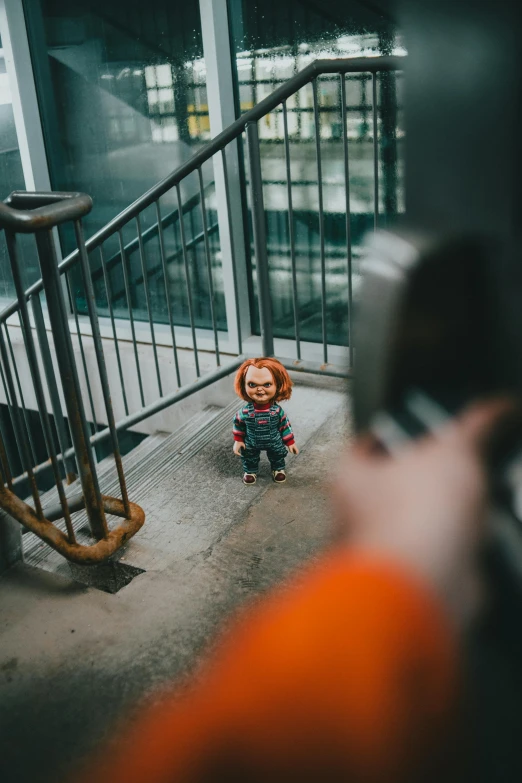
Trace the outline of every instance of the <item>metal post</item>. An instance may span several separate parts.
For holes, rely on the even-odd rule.
[[[351,226],[350,180],[348,138],[347,115],[346,88],[345,75],[340,73],[341,101],[342,127],[344,170],[345,198],[346,224],[347,268],[348,290],[348,335],[349,357],[349,368],[353,369],[354,350],[353,341],[353,303],[352,280],[352,249]]]
[[[271,303],[266,236],[265,216],[259,143],[257,123],[251,123],[246,127],[250,182],[253,234],[257,276],[258,297],[262,342],[263,356],[270,356],[274,354],[273,324]]]
[[[77,335],[82,363],[83,370],[88,396],[94,432],[98,432],[97,417],[94,404],[94,400],[92,392],[90,376],[88,369],[82,334],[78,314],[75,291],[73,287],[72,274],[72,270],[68,270],[64,275],[69,294],[69,298],[75,322]]]
[[[383,209],[386,219],[392,218],[397,214],[398,206],[397,192],[398,186],[397,114],[397,103],[396,74],[389,72],[383,72],[380,76],[381,151],[383,182],[382,186],[383,196]],[[388,32],[380,32],[379,37],[379,49],[383,55],[391,55],[393,50],[393,35]]]
[[[20,271],[20,267],[16,244],[16,235],[6,231],[6,237],[13,280],[17,296],[20,315],[20,320],[30,373],[34,389],[37,407],[40,417],[46,449],[53,472],[55,482],[67,529],[69,544],[75,544],[75,536],[62,481],[60,469],[57,458],[42,381],[40,374],[36,350],[29,317],[29,313]],[[5,369],[8,364],[7,352],[0,329],[0,349]],[[42,513],[39,495],[35,502],[35,509],[41,518]],[[31,468],[28,472],[28,476],[33,486],[33,498],[36,486]],[[50,229],[45,234],[50,247],[54,247]],[[27,442],[23,442],[25,452],[27,449]],[[9,384],[9,373],[5,373]],[[13,389],[11,397],[15,397]]]
[[[214,336],[215,353],[217,366],[219,367],[220,363],[219,347],[217,327],[215,314],[214,291],[213,277],[207,223],[207,217],[204,192],[202,171],[199,167],[198,175],[200,198],[200,204],[202,224],[204,237],[204,243],[207,271],[207,275],[209,291],[209,298],[211,318]]]
[[[299,311],[298,301],[296,259],[295,238],[294,219],[292,193],[292,186],[289,137],[288,128],[287,105],[286,100],[283,103],[283,118],[284,140],[287,188],[288,210],[288,229],[290,249],[292,284],[292,295],[294,315],[294,323],[296,347],[297,359],[301,360],[300,334]]]
[[[80,265],[84,287],[94,347],[108,424],[111,435],[111,444],[116,466],[125,513],[128,518],[131,514],[123,469],[112,404],[108,378],[96,305],[94,289],[92,281],[81,221],[77,220],[75,224],[75,235],[80,254]]]
[[[27,190],[50,190],[50,181],[39,111],[24,15],[22,4],[19,0],[0,0],[0,32],[12,97],[13,112],[25,183]]]
[[[68,483],[76,479],[76,468],[74,459],[64,457],[68,445],[67,432],[61,406],[58,388],[50,349],[46,331],[40,298],[40,294],[36,294],[31,299],[32,309],[45,376],[59,444],[63,459]]]
[[[377,75],[374,71],[372,74],[372,107],[373,129],[373,157],[374,179],[374,230],[378,229],[379,205],[379,153],[378,130],[378,117],[377,94]]]
[[[235,310],[235,319],[237,330],[238,343],[237,347],[240,354],[242,351],[242,331],[240,327],[241,321],[241,308],[240,303],[242,300],[239,294],[237,267],[235,253],[235,247],[233,241],[233,235],[234,217],[232,211],[232,201],[230,197],[227,157],[227,150],[222,148],[221,153],[225,194],[227,209],[228,226],[229,230],[232,273],[232,278],[234,294]]]
[[[178,387],[181,387],[181,380],[176,340],[171,301],[169,280],[166,257],[163,229],[160,204],[158,199],[155,203],[158,228],[158,236],[160,255],[162,267],[167,309],[171,335],[174,360]],[[125,412],[128,416],[128,411]]]
[[[123,401],[124,405],[125,415],[129,415],[128,405],[120,353],[117,332],[115,322],[113,306],[113,296],[110,281],[110,272],[107,268],[103,250],[103,244],[99,249],[100,262],[103,273],[104,280],[107,298],[108,308],[110,317],[117,362]]]
[[[103,509],[87,423],[81,392],[67,316],[52,238],[50,232],[36,232],[36,238],[44,288],[47,300],[50,321],[55,343],[56,354],[75,452],[77,457],[78,466],[85,504],[93,535],[98,539],[105,538],[108,532],[105,514]]]
[[[196,334],[193,303],[190,271],[187,250],[187,246],[185,230],[185,221],[183,211],[179,184],[176,184],[176,190],[177,202],[178,206],[179,220],[180,237],[182,248],[186,285],[188,309],[194,354],[194,359],[197,377],[199,378],[200,374],[197,340]]]
[[[326,365],[328,362],[327,309],[326,278],[325,239],[323,197],[322,165],[320,127],[320,121],[317,79],[312,81],[315,135],[316,162],[317,170],[318,194],[318,210],[319,230],[320,252],[321,276],[321,315],[322,325],[323,359]]]
[[[150,294],[148,278],[149,273],[146,260],[142,232],[140,216],[138,214],[135,219],[141,268],[143,277],[143,282],[148,319],[151,335],[151,339],[156,372],[159,396],[163,396],[161,377],[157,349],[154,327],[153,317]]]
[[[132,296],[131,292],[129,276],[127,265],[127,260],[123,240],[122,231],[119,229],[118,234],[124,284],[129,316],[134,354],[137,377],[141,403],[145,408],[145,402],[143,386],[138,351],[133,312]]]
[[[226,174],[223,165],[223,158],[220,154],[213,157],[214,175],[222,261],[228,336],[231,349],[240,353],[241,340],[251,335],[251,322],[248,291],[248,275],[245,248],[245,231],[243,223],[243,209],[240,178],[240,169],[237,144],[232,142],[225,148],[226,164]],[[236,120],[234,101],[234,84],[232,70],[230,37],[228,19],[227,0],[199,0],[202,28],[203,46],[207,77],[207,89],[210,124],[213,138]]]

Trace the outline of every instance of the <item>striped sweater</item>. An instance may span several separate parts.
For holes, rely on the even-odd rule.
[[[281,435],[282,442],[288,447],[295,443],[294,437],[289,419],[281,406],[276,403],[273,405],[277,410],[277,414],[279,418],[278,428]],[[246,425],[245,420],[249,413],[249,404],[247,404],[235,414],[233,428],[234,441],[244,442],[246,435]],[[269,411],[273,404],[259,405],[254,403],[254,411]]]

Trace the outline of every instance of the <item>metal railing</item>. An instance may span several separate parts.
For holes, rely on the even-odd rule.
[[[377,75],[402,69],[402,57],[318,60],[284,84],[199,150],[193,157],[142,196],[85,242],[80,218],[89,198],[64,194],[14,193],[0,211],[0,224],[6,232],[18,299],[0,313],[0,376],[16,446],[0,454],[4,497],[19,519],[22,507],[34,531],[69,557],[76,552],[70,514],[85,502],[94,536],[100,539],[88,555],[76,555],[85,563],[94,551],[107,553],[107,540],[113,548],[142,524],[143,512],[127,500],[117,435],[234,371],[243,360],[236,251],[230,190],[229,151],[239,156],[245,139],[248,161],[247,174],[251,221],[243,224],[245,246],[253,250],[254,281],[263,355],[274,355],[273,290],[267,251],[266,219],[258,121],[275,111],[282,113],[284,162],[288,215],[288,251],[292,297],[294,356],[278,356],[290,368],[336,375],[347,372],[329,363],[330,324],[327,297],[327,267],[318,78],[338,79],[344,183],[346,271],[343,294],[348,323],[348,355],[352,365],[352,253],[346,75],[370,73],[373,93],[373,193],[375,226],[379,211],[379,169]],[[313,143],[317,189],[318,249],[320,296],[317,308],[323,362],[304,361],[298,284],[300,252],[295,232],[287,101],[306,85],[311,85],[315,128]],[[222,336],[231,325],[225,321],[217,289],[221,284],[219,228],[209,201],[213,183],[204,177],[204,167],[217,159],[222,168],[230,245],[235,326],[238,338],[235,354],[222,365]],[[97,486],[94,448],[106,442],[115,456],[123,499],[103,499]],[[24,291],[17,255],[16,234],[23,231],[35,233],[42,279]],[[77,249],[58,264],[50,230],[73,222]],[[43,514],[38,485],[51,466],[61,508]],[[22,333],[34,389],[28,391],[13,348],[14,328]],[[46,329],[42,293],[45,297],[68,418],[63,416]],[[109,382],[102,341],[100,314],[109,316],[101,323],[114,351],[114,371]],[[83,490],[80,497],[68,498],[61,481],[79,472]],[[162,299],[171,345],[158,336],[159,325],[153,306]],[[121,533],[108,530],[103,518],[116,510],[127,518]],[[41,433],[30,431],[28,396],[35,397]],[[151,373],[146,369],[139,338],[145,326]],[[62,515],[68,532],[57,534],[50,522]],[[29,485],[34,508],[20,500]],[[190,362],[180,363],[180,350],[190,348]],[[96,359],[97,373],[89,367],[93,353]],[[32,332],[36,331],[39,353],[37,357]],[[4,444],[9,442],[8,433],[0,431]],[[102,399],[104,411],[100,417],[98,400]],[[48,410],[52,410],[54,426],[48,420]],[[195,187],[188,188],[189,178],[195,178]],[[96,498],[92,508],[84,498]],[[216,368],[207,367],[211,356]],[[123,414],[115,417],[113,405]],[[43,454],[37,440],[46,444]],[[6,427],[0,415],[0,430]]]
[[[26,407],[13,347],[6,322],[0,326],[1,378],[19,459],[32,499],[32,506],[15,493],[13,479],[13,458],[7,454],[8,440],[3,422],[0,446],[0,507],[70,560],[88,565],[106,559],[141,527],[144,521],[144,511],[128,498],[114,418],[97,313],[95,308],[91,275],[84,243],[81,219],[92,207],[90,196],[78,193],[15,193],[0,205],[0,226],[5,232],[13,280],[17,296],[18,317],[44,444],[58,497],[58,505],[44,508],[35,473],[36,446]],[[101,495],[77,369],[69,324],[68,309],[59,273],[52,230],[56,225],[73,221],[79,249],[78,262],[86,292],[99,376],[105,405],[110,439],[120,485],[121,499]],[[45,325],[40,290],[28,296],[24,290],[18,243],[18,234],[33,234],[41,272],[41,284],[46,300],[54,350],[54,360]],[[85,511],[95,543],[79,544],[73,524],[73,513]],[[123,518],[123,522],[109,530],[107,515]],[[66,492],[66,483],[74,485],[74,495]],[[64,401],[67,417],[62,416],[61,397]],[[63,520],[65,532],[53,523]],[[55,419],[53,429],[49,406]]]

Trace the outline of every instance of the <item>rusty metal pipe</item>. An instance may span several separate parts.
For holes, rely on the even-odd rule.
[[[108,530],[103,509],[87,423],[85,414],[68,321],[52,235],[50,231],[38,231],[36,235],[40,264],[48,306],[48,310],[55,347],[57,360],[79,474],[86,503],[86,509],[93,535],[99,539],[106,537]]]
[[[121,525],[107,533],[106,537],[89,546],[69,543],[67,537],[47,519],[39,519],[31,507],[26,504],[9,490],[0,486],[0,507],[23,525],[70,561],[84,565],[96,564],[106,560],[113,554],[130,538],[141,528],[145,520],[145,513],[138,504],[130,503],[130,516],[123,521]],[[102,496],[103,510],[108,514],[124,517],[125,511],[122,501],[116,498]]]

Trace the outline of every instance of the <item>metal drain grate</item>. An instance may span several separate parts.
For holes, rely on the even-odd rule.
[[[117,593],[121,589],[130,583],[134,578],[140,574],[145,573],[143,569],[116,561],[107,562],[88,566],[69,563],[68,564],[71,575],[74,580],[87,586],[95,588],[111,594]]]

